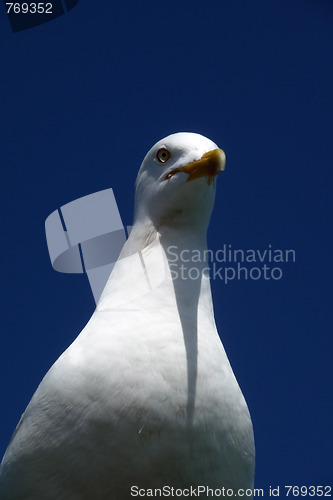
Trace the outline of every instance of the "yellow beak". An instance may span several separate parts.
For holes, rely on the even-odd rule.
[[[200,160],[195,161],[190,163],[186,165],[173,170],[167,174],[166,179],[168,179],[178,172],[183,172],[188,174],[187,182],[194,180],[201,177],[207,177],[208,184],[212,184],[211,183],[215,176],[225,169],[226,157],[224,151],[221,149],[215,149],[203,154]]]

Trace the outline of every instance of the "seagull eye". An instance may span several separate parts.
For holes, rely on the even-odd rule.
[[[165,148],[160,148],[157,152],[156,156],[157,160],[161,163],[163,163],[167,162],[170,157],[171,156],[169,151]]]

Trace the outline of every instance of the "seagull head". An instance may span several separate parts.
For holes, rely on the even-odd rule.
[[[135,209],[134,223],[147,222],[151,224],[159,231],[163,226],[180,227],[201,226],[203,230],[207,228],[214,202],[217,175],[225,169],[225,154],[216,144],[209,139],[197,133],[182,132],[170,135],[155,144],[146,155],[139,170],[136,182]]]

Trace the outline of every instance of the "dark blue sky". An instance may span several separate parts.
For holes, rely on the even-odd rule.
[[[226,285],[220,278],[212,281],[217,324],[224,344],[251,411],[256,436],[256,487],[329,484],[332,477],[332,408],[332,229],[333,3],[329,0],[247,0],[136,2],[81,2],[68,14],[36,28],[12,34],[3,4],[0,9],[1,106],[2,264],[2,323],[0,343],[0,455],[4,452],[20,416],[45,372],[82,329],[94,310],[94,302],[86,276],[58,274],[51,267],[45,239],[44,222],[47,216],[61,205],[101,189],[113,188],[124,224],[132,223],[134,183],[138,168],[147,150],[159,139],[176,131],[194,131],[209,137],[225,150],[227,157],[226,171],[219,177],[216,203],[209,233],[209,246],[216,251],[226,244],[239,249],[295,249],[297,262],[281,264],[284,276],[279,280],[234,280]]]

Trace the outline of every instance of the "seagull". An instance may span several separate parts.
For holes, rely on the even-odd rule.
[[[159,496],[169,488],[187,495],[200,492],[200,498],[210,498],[212,490],[250,490],[254,483],[254,443],[252,422],[247,405],[232,369],[216,328],[207,263],[205,259],[207,229],[214,202],[217,177],[225,168],[225,154],[215,143],[200,134],[183,132],[170,135],[156,143],[145,156],[136,180],[134,224],[91,318],[76,339],[47,372],[21,418],[2,461],[0,471],[0,499],[5,500],[56,500],[128,499],[134,496]]]

